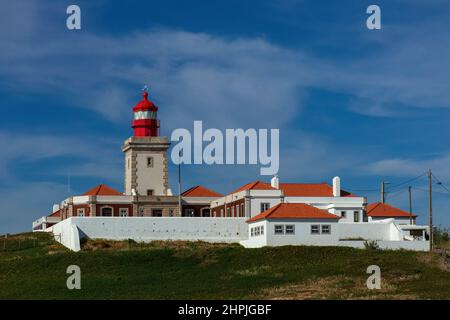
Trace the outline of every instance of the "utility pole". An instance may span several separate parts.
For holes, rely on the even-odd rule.
[[[428,172],[429,186],[429,234],[430,248],[430,252],[432,251],[433,247],[433,229],[432,210],[432,172],[430,168]]]
[[[412,216],[412,193],[411,188],[412,190],[411,186],[408,187],[409,197],[409,205],[410,221],[410,225],[412,225],[413,224],[412,219],[413,221]]]
[[[382,180],[384,181],[381,181],[381,203],[383,203],[384,205],[386,198],[386,186],[391,183],[386,181]]]
[[[181,149],[179,152],[178,175],[178,195],[179,193],[178,200],[179,212],[179,216],[182,216],[181,198]]]

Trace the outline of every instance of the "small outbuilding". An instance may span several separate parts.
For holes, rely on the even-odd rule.
[[[244,246],[249,247],[275,246],[292,245],[334,245],[338,242],[339,238],[336,226],[340,217],[309,205],[301,203],[281,203],[246,221],[249,226],[249,239],[245,241]]]

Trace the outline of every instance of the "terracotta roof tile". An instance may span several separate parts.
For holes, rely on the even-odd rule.
[[[97,186],[84,193],[83,195],[105,195],[116,196],[123,195],[123,194],[114,189],[111,188],[106,185],[102,184],[101,184]]]
[[[408,217],[410,216],[409,212],[407,212],[389,205],[378,202],[377,203],[373,203],[368,205],[367,208],[367,215],[373,217]],[[414,214],[411,216],[416,217]]]
[[[276,190],[276,189],[272,187],[270,183],[266,183],[261,181],[255,181],[248,183],[235,190],[230,194],[235,193],[245,190]]]
[[[216,197],[214,198],[222,197],[223,195],[214,191],[199,185],[200,186],[195,186],[183,192],[181,195],[185,197]]]
[[[280,188],[283,192],[285,196],[292,197],[333,197],[333,187],[326,183],[280,183]],[[356,196],[344,190],[341,190],[341,197],[354,197]]]
[[[324,210],[319,209],[309,205],[301,203],[281,203],[246,221],[248,222],[252,222],[264,219],[337,219],[341,217],[331,214]]]
[[[58,210],[49,215],[49,217],[60,217],[61,215],[60,214],[60,210]]]

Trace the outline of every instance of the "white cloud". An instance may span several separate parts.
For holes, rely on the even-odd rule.
[[[446,154],[441,156],[427,159],[418,159],[398,158],[384,159],[373,162],[361,167],[361,171],[370,174],[401,177],[416,176],[427,171],[430,167],[440,179],[442,179],[450,182],[450,174],[447,169],[450,167],[450,155]]]

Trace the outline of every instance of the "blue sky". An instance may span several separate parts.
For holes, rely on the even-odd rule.
[[[202,120],[204,128],[280,128],[280,180],[293,182],[330,182],[333,176],[340,175],[344,187],[377,202],[379,183],[384,180],[391,182],[387,202],[408,210],[406,182],[430,168],[446,186],[450,186],[450,148],[447,143],[450,132],[450,45],[449,22],[450,6],[443,0],[337,1],[281,0],[263,1],[12,1],[0,0],[0,233],[30,230],[32,220],[49,213],[53,204],[73,194],[80,194],[100,182],[123,190],[123,157],[119,146],[130,134],[131,108],[138,102],[143,84],[149,83],[151,99],[159,106],[163,134],[168,135],[176,128],[192,128],[194,120]],[[249,181],[260,179],[258,166],[184,166],[183,171],[183,187],[201,184],[221,192],[227,192]],[[447,208],[450,195],[440,185],[435,185],[435,223],[450,226],[450,215]],[[419,222],[426,223],[426,177],[413,180],[413,205],[420,217]],[[366,28],[366,7],[378,3],[382,12],[382,31],[371,31]],[[66,7],[78,3],[82,12],[82,31],[66,30]],[[176,168],[171,166],[171,185],[176,191]]]

